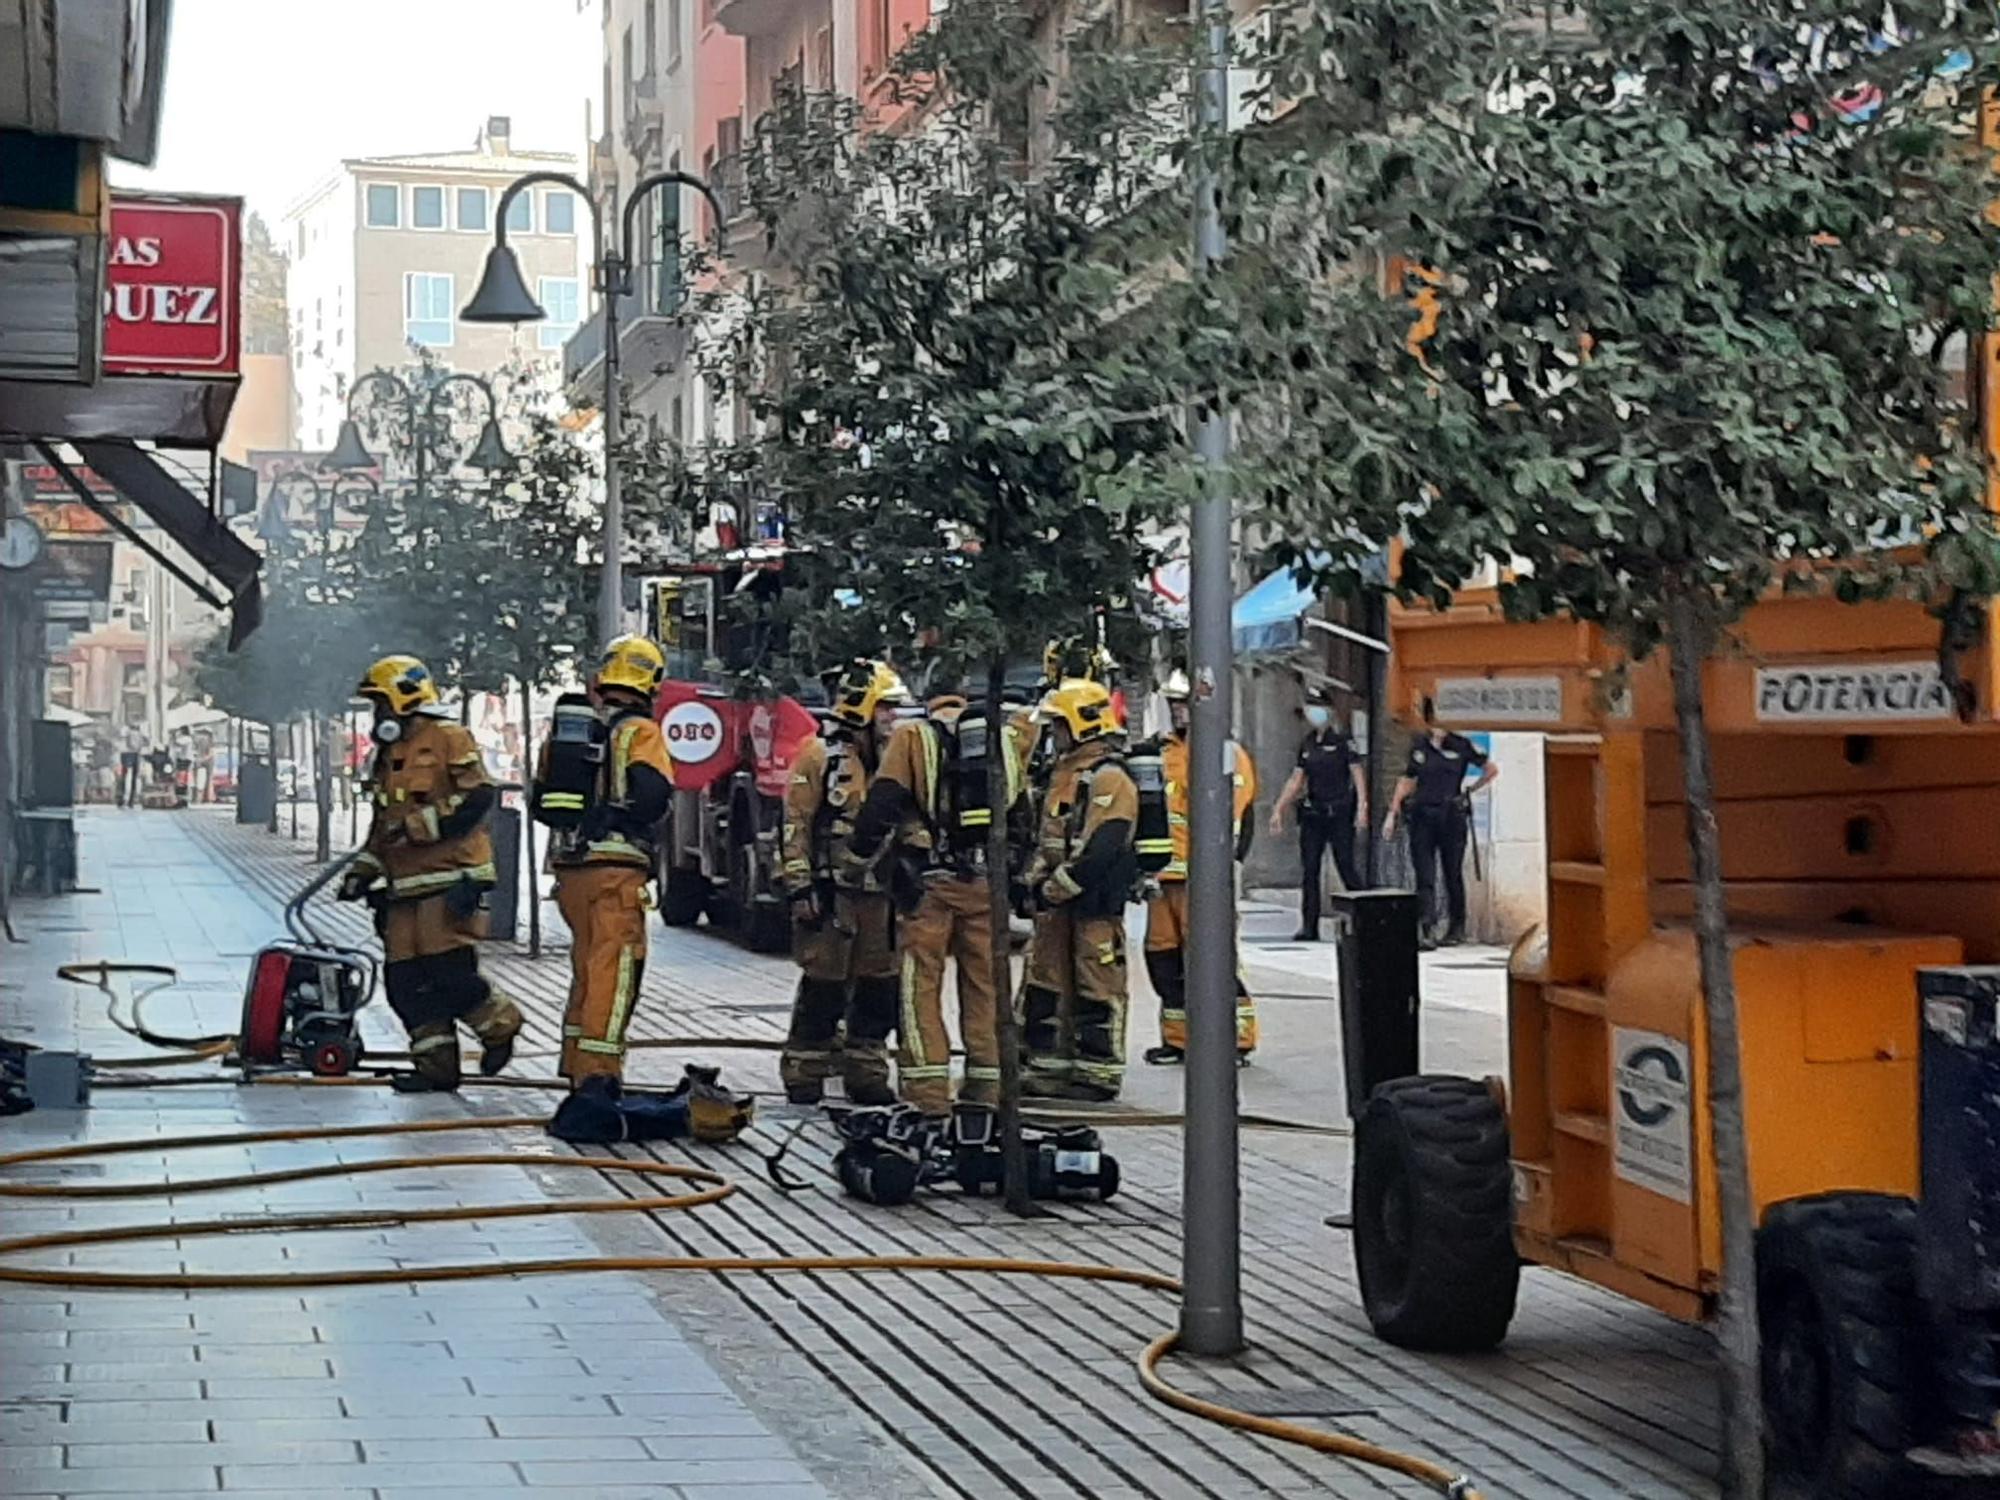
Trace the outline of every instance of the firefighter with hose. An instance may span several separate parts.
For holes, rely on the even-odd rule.
[[[819,1103],[827,1079],[839,1070],[849,1102],[867,1106],[895,1103],[886,1043],[896,1026],[900,986],[895,954],[892,903],[878,867],[853,858],[848,844],[907,691],[897,673],[883,661],[861,659],[836,673],[831,688],[833,723],[827,736],[807,741],[794,761],[785,799],[783,873],[792,914],[793,956],[801,971],[779,1072],[791,1103]]]
[[[373,707],[375,753],[366,783],[374,809],[367,839],[341,880],[339,900],[372,900],[384,949],[383,981],[388,1002],[409,1033],[413,1070],[392,1080],[398,1092],[455,1091],[462,1080],[457,1027],[465,1026],[481,1042],[480,1072],[494,1076],[508,1064],[523,1019],[515,1003],[491,987],[480,972],[476,943],[485,928],[484,900],[495,881],[492,846],[485,824],[497,795],[471,732],[442,716],[435,681],[415,656],[391,655],[374,662],[355,689]]]
[[[669,809],[673,765],[652,706],[667,665],[661,647],[643,636],[627,635],[610,642],[590,679],[589,696],[567,695],[557,703],[551,733],[540,756],[532,799],[533,815],[554,830],[550,853],[559,909],[572,934],[572,977],[565,1013],[559,1070],[575,1091],[617,1094],[622,1090],[626,1037],[647,954],[646,918],[657,828]]]
[[[949,1042],[942,1009],[947,961],[956,960],[959,1023],[967,1060],[958,1103],[991,1108],[999,1103],[999,1057],[988,838],[995,814],[989,781],[990,756],[1005,756],[1006,814],[1022,796],[1025,780],[1014,732],[993,733],[986,715],[972,710],[955,685],[934,681],[928,695],[927,718],[899,723],[893,730],[848,842],[848,856],[862,868],[873,865],[885,843],[894,840],[891,889],[898,906],[900,989],[898,1085],[902,1100],[934,1118],[949,1115],[953,1102]]]

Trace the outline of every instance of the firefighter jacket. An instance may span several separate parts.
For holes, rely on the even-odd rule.
[[[492,845],[484,822],[497,797],[476,743],[467,728],[421,711],[403,720],[402,737],[377,749],[365,786],[374,808],[368,836],[354,863],[354,873],[386,878],[390,901],[412,900],[440,893],[467,878],[485,888],[495,883]]]
[[[871,775],[858,745],[845,735],[835,739],[815,738],[802,745],[793,763],[784,803],[783,878],[787,892],[796,895],[828,882],[850,890],[880,892],[884,887],[877,868],[849,857],[848,848],[856,819],[867,796]]]
[[[620,707],[605,710],[608,722],[603,762],[589,808],[578,827],[556,836],[551,847],[550,863],[559,869],[599,865],[626,865],[651,871],[655,863],[656,828],[668,811],[672,792],[673,763],[659,724],[643,709]],[[544,744],[537,776],[545,774],[549,750]]]
[[[1045,907],[1075,908],[1079,915],[1104,917],[1118,914],[1131,898],[1139,877],[1134,842],[1138,805],[1138,790],[1113,745],[1098,740],[1078,747],[1054,764],[1042,807],[1036,853],[1027,873],[1027,882]]]
[[[983,781],[988,771],[984,758],[972,769],[957,765],[950,739],[968,708],[965,698],[953,695],[932,701],[927,719],[901,722],[892,733],[855,822],[849,846],[850,856],[863,863],[871,862],[893,831],[901,847],[919,856],[926,867],[952,869],[969,876],[981,871],[992,816],[983,787],[976,799],[956,783],[968,769]],[[999,737],[1005,760],[1008,810],[1013,808],[1026,790],[1025,772],[1012,729]]]
[[[1186,881],[1189,870],[1190,813],[1189,740],[1183,733],[1167,736],[1160,744],[1171,844],[1170,860],[1157,877],[1162,882]],[[1245,750],[1232,740],[1226,750],[1233,782],[1232,805],[1236,836],[1236,858],[1246,855],[1255,824],[1252,815],[1257,792],[1257,782],[1253,762]]]

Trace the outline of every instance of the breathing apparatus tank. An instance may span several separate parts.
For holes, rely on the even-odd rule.
[[[1164,764],[1158,742],[1151,741],[1131,749],[1125,757],[1126,768],[1137,789],[1138,809],[1134,832],[1134,850],[1141,875],[1154,876],[1171,862],[1173,852]]]
[[[844,1142],[834,1159],[835,1171],[846,1194],[879,1206],[900,1206],[910,1202],[927,1171],[936,1141],[937,1124],[907,1104],[844,1110],[834,1116],[834,1123]]]
[[[953,740],[950,800],[953,825],[947,832],[955,852],[963,856],[974,856],[983,851],[992,816],[989,776],[990,733],[987,717],[967,711],[959,716],[954,724],[939,729]]]
[[[534,785],[530,809],[535,820],[559,831],[572,831],[581,825],[597,796],[608,743],[608,729],[587,696],[573,693],[560,696],[554,708],[545,771]]]
[[[1039,1200],[1078,1199],[1108,1200],[1118,1189],[1120,1178],[1117,1161],[1102,1149],[1098,1133],[1086,1125],[1069,1125],[1050,1130],[1024,1130],[1031,1198]],[[1004,1191],[1005,1169],[994,1110],[983,1106],[958,1105],[953,1118],[952,1176],[962,1191],[975,1196]]]

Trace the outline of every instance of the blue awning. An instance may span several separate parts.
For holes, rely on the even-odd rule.
[[[1302,617],[1316,602],[1317,595],[1310,586],[1301,583],[1289,565],[1272,573],[1237,599],[1232,612],[1233,649],[1239,654],[1286,650],[1301,644],[1303,633]]]

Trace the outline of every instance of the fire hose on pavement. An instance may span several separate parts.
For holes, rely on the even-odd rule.
[[[75,1289],[216,1290],[354,1286],[607,1271],[724,1273],[936,1271],[1028,1276],[1108,1282],[1178,1295],[1178,1280],[1146,1268],[999,1257],[911,1256],[598,1256],[496,1261],[473,1264],[290,1272],[135,1272],[13,1265],[5,1259],[27,1252],[257,1232],[306,1232],[539,1216],[690,1210],[738,1193],[739,1186],[707,1168],[604,1157],[472,1152],[331,1163],[187,1181],[118,1183],[31,1183],[0,1179],[0,1198],[95,1200],[173,1196],[384,1172],[486,1165],[614,1171],[686,1182],[691,1191],[654,1196],[414,1209],[407,1208],[154,1222],[0,1238],[0,1282]],[[1430,1461],[1353,1438],[1238,1410],[1182,1391],[1168,1382],[1158,1368],[1177,1348],[1178,1334],[1169,1330],[1152,1341],[1136,1358],[1137,1377],[1148,1394],[1168,1405],[1211,1422],[1405,1475],[1454,1500],[1481,1500],[1469,1479]],[[62,1145],[0,1155],[0,1171],[136,1153],[154,1154],[268,1143],[402,1136],[453,1131],[545,1129],[542,1117],[499,1117],[348,1126],[292,1128]]]

